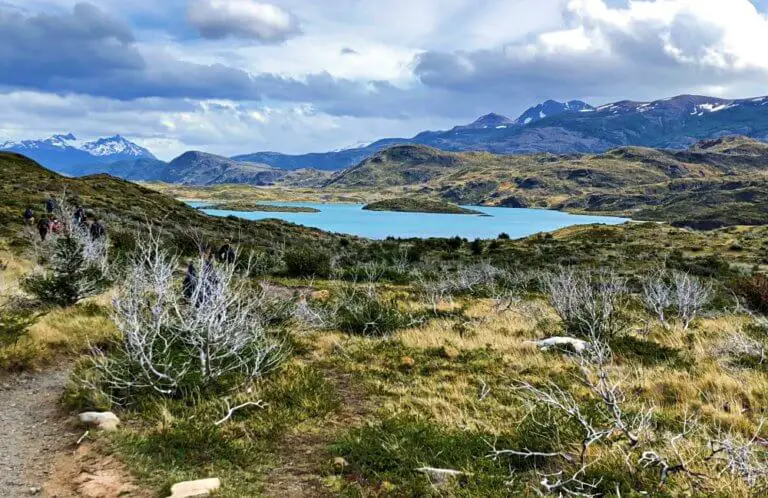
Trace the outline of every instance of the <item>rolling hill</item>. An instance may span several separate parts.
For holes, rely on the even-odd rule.
[[[723,225],[768,223],[768,145],[748,138],[730,137],[702,142],[684,151],[672,151],[635,147],[622,147],[600,154],[570,155],[558,156],[550,154],[520,155],[497,155],[480,152],[446,152],[423,146],[407,145],[390,148],[337,175],[324,185],[329,190],[386,190],[436,198],[460,204],[482,204],[515,207],[537,207],[623,214],[643,219],[663,220],[691,226],[714,227]]]
[[[42,212],[43,202],[48,196],[61,194],[65,190],[95,216],[104,220],[110,233],[116,238],[129,240],[133,239],[133,230],[146,228],[150,223],[155,229],[164,231],[176,242],[179,249],[190,249],[191,243],[188,231],[194,227],[213,243],[230,238],[245,246],[266,248],[279,244],[300,244],[331,240],[334,236],[322,232],[277,221],[252,222],[233,218],[211,218],[181,202],[136,184],[104,174],[78,178],[68,178],[46,169],[30,159],[14,153],[0,152],[0,237],[22,243],[18,236],[22,227],[22,212],[30,205],[38,213]]]

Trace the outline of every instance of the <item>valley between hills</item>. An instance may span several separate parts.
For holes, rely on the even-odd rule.
[[[731,136],[707,139],[674,150],[627,146],[592,152],[507,154],[441,150],[423,144],[391,145],[338,172],[284,171],[196,153],[165,171],[175,183],[128,181],[103,172],[75,177],[61,175],[20,154],[0,151],[0,404],[0,437],[14,448],[2,453],[0,496],[119,497],[185,496],[184,487],[204,485],[218,497],[342,497],[675,496],[760,497],[768,490],[766,351],[768,347],[768,145],[752,138]],[[214,218],[184,202],[194,200],[236,210],[278,209],[265,201],[355,202],[389,210],[462,213],[456,205],[524,207],[629,216],[638,223],[581,225],[515,239],[504,233],[489,239],[411,237],[378,240],[318,230],[273,219]],[[228,178],[236,183],[208,184],[210,178]]]

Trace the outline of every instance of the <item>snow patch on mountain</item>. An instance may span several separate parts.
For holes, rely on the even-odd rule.
[[[71,132],[67,134],[57,134],[43,140],[29,140],[0,142],[0,150],[11,150],[22,153],[26,151],[45,150],[67,152],[81,152],[86,153],[96,158],[108,158],[119,157],[119,159],[140,158],[156,158],[150,151],[130,141],[119,135],[103,138],[88,142],[79,141]]]
[[[575,100],[564,102],[559,102],[552,100],[548,100],[528,109],[514,123],[518,125],[524,126],[543,119],[559,115],[565,113],[591,111],[595,109],[582,101]]]
[[[119,135],[111,137],[103,138],[83,144],[80,149],[98,157],[106,156],[119,155],[139,158],[152,156],[147,149],[143,148]]]

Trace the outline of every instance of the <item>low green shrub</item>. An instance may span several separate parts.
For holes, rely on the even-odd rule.
[[[762,313],[768,313],[768,277],[763,274],[757,274],[753,276],[744,277],[734,280],[731,287],[735,294],[745,300],[747,305],[753,310]]]
[[[367,336],[382,336],[390,334],[400,329],[406,328],[418,322],[418,317],[402,310],[397,300],[383,296],[371,288],[364,290],[348,288],[338,293],[336,298],[332,304],[336,307],[334,311],[335,323],[339,330],[352,334]]]
[[[21,285],[24,290],[40,299],[43,303],[61,306],[71,306],[83,299],[100,293],[106,288],[109,282],[104,266],[100,260],[106,256],[100,255],[92,255],[86,246],[86,242],[72,235],[58,236],[54,242],[53,253],[48,267],[39,273],[32,274],[21,281]]]
[[[292,277],[328,277],[331,272],[331,257],[329,253],[317,248],[301,247],[288,250],[284,253],[284,261],[288,275]]]

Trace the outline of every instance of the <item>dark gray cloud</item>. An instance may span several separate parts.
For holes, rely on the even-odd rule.
[[[6,10],[0,10],[0,84],[8,88],[32,89],[62,94],[77,93],[121,99],[133,99],[145,97],[163,97],[260,99],[260,91],[249,73],[223,65],[204,65],[180,61],[163,54],[142,55],[136,44],[133,33],[129,26],[111,17],[92,4],[80,3],[69,13],[59,15],[41,14],[30,16]]]
[[[466,109],[466,100],[458,105],[451,99],[442,102],[445,92],[400,89],[386,82],[368,82],[337,78],[326,72],[310,74],[301,79],[268,74],[252,75],[244,71],[222,64],[204,65],[178,60],[164,53],[144,53],[140,51],[130,28],[91,4],[81,3],[68,13],[57,15],[40,14],[32,16],[0,10],[0,85],[10,89],[37,90],[61,95],[80,94],[126,101],[150,98],[228,99],[238,101],[255,101],[265,99],[287,102],[310,103],[318,110],[336,115],[359,117],[371,116],[404,118],[416,115],[449,113],[455,115]]]
[[[33,86],[42,81],[61,79],[105,76],[115,71],[141,71],[144,67],[144,61],[134,45],[134,37],[129,27],[110,18],[92,4],[77,4],[71,14],[61,16],[42,14],[28,17],[16,11],[0,10],[0,79],[6,85]]]
[[[278,6],[253,0],[192,0],[189,5],[187,16],[189,23],[196,28],[204,38],[212,39],[239,38],[255,40],[264,43],[281,43],[302,33],[296,17]]]

